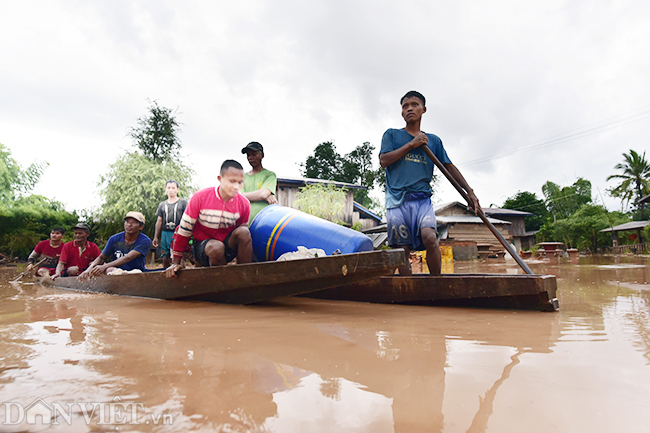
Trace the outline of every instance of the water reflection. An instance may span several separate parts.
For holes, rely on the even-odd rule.
[[[299,299],[286,299],[251,307],[159,301],[67,292],[46,287],[0,284],[0,402],[18,402],[26,406],[39,397],[48,402],[110,402],[118,395],[123,403],[142,403],[141,426],[120,425],[121,431],[381,432],[594,431],[645,431],[640,426],[649,416],[638,408],[650,402],[649,291],[631,289],[627,284],[646,285],[648,268],[615,263],[580,262],[578,266],[563,262],[543,268],[559,276],[560,313],[378,305]],[[115,431],[114,425],[86,424],[81,410],[74,412],[73,431]],[[42,425],[3,426],[5,411],[0,404],[0,431],[38,431]],[[173,426],[143,422],[160,413],[173,414]],[[473,264],[456,264],[456,272],[481,271]],[[509,264],[490,265],[490,272],[508,272]],[[51,431],[72,431],[65,424]]]

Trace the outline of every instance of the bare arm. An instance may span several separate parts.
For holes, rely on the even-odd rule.
[[[250,201],[258,201],[267,200],[267,198],[271,195],[271,191],[267,188],[263,188],[261,189],[249,192],[246,192],[240,193]]]
[[[480,207],[479,201],[474,192],[455,165],[451,163],[446,163],[444,165],[451,175],[460,185],[466,191],[470,198],[472,202],[467,204],[472,207],[476,213],[483,208]]]
[[[87,279],[90,275],[97,275],[93,273],[96,267],[98,267],[105,262],[108,257],[102,253],[89,265],[87,269],[80,274],[76,279],[83,281]],[[101,273],[101,270],[97,273],[97,274]]]
[[[106,272],[107,269],[111,267],[119,267],[119,266],[129,262],[142,255],[139,251],[133,250],[125,255],[113,261],[108,263],[104,263],[103,265],[97,266],[91,271],[91,275],[96,276]]]
[[[152,244],[156,249],[159,245],[159,241],[158,240],[161,233],[162,225],[163,224],[162,217],[158,216],[155,226],[155,231],[154,238],[152,242]]]
[[[40,255],[40,254],[33,250],[30,254],[28,258],[29,263],[26,269],[26,271],[30,271],[34,268],[34,264],[37,260]]]
[[[424,132],[420,132],[414,139],[397,149],[392,151],[380,154],[380,165],[384,168],[388,166],[393,164],[399,160],[411,150],[416,148],[420,146],[428,144],[428,138]]]
[[[59,260],[57,264],[56,270],[54,275],[53,275],[49,277],[53,280],[61,276],[63,272],[65,267],[65,263]]]
[[[172,250],[171,254],[172,258],[172,262],[170,266],[165,270],[165,274],[167,278],[176,278],[178,277],[177,272],[182,268],[181,264],[182,258],[183,257],[172,253],[174,252]]]

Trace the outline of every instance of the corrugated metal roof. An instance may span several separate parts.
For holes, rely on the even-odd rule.
[[[371,239],[373,244],[373,248],[376,249],[380,248],[387,240],[388,236],[387,232],[382,232],[384,233],[375,233],[367,234],[370,238]]]
[[[303,186],[307,184],[319,183],[328,184],[333,184],[338,187],[344,187],[352,189],[369,189],[365,186],[363,186],[344,182],[329,180],[325,180],[309,178],[277,178],[278,185],[281,183]]]
[[[642,229],[650,223],[647,221],[634,221],[615,226],[611,228],[600,230],[600,232],[613,232],[631,230],[635,230]]]
[[[375,214],[360,204],[356,202],[353,202],[353,208],[361,214],[373,219],[374,219],[379,223],[383,219],[379,216]]]
[[[383,224],[380,224],[375,227],[373,227],[362,230],[362,233],[369,235],[373,233],[379,233],[384,232],[384,234],[387,230],[387,224],[385,223],[381,223]]]
[[[495,208],[491,207],[489,208],[483,208],[485,214],[488,215],[515,215],[522,216],[533,215],[533,213],[515,210],[502,208]]]
[[[492,215],[515,215],[522,216],[533,215],[532,213],[521,211],[509,209],[491,207],[489,208],[483,208],[484,213],[489,216]],[[444,203],[434,206],[434,209],[437,214],[443,211],[452,207],[458,207],[464,210],[466,209],[467,205],[458,201]]]
[[[452,216],[436,216],[437,221],[440,223],[451,224],[455,223],[478,224],[484,224],[480,217],[476,216],[468,215],[454,215]],[[487,218],[488,221],[493,224],[500,224],[511,225],[511,222],[488,217]]]
[[[483,222],[478,216],[464,215],[458,216],[436,216],[439,227],[439,231],[441,230],[441,226],[458,223],[479,224],[483,224]],[[362,230],[363,233],[369,235],[373,233],[385,233],[387,229],[387,223],[383,223],[378,226]],[[488,221],[494,224],[512,225],[511,222],[487,217]]]
[[[451,207],[458,206],[465,208],[466,208],[466,206],[457,201],[453,201],[455,202],[450,202],[444,203],[437,205],[434,206],[434,210],[436,214],[443,211],[444,210]]]

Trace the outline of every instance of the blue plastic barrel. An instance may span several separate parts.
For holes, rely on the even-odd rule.
[[[278,205],[272,205],[266,207],[256,215],[250,227],[253,245],[254,261],[274,261],[284,253],[296,251],[298,246],[323,249],[329,256],[337,250],[344,254],[373,250],[373,244],[369,237],[357,231],[305,213],[295,209]]]

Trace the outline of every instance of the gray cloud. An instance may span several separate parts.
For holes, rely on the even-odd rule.
[[[8,67],[0,69],[0,139],[26,164],[37,154],[52,164],[40,190],[78,208],[89,201],[52,186],[55,177],[48,173],[63,171],[67,160],[50,155],[53,147],[68,155],[83,144],[99,159],[93,163],[98,176],[130,143],[124,134],[146,110],[146,98],[157,99],[161,105],[180,108],[179,120],[184,124],[181,138],[203,184],[214,183],[213,166],[237,153],[242,144],[255,139],[266,143],[266,164],[280,175],[297,175],[297,166],[321,141],[334,140],[342,154],[367,140],[377,146],[385,128],[402,126],[398,100],[405,91],[416,88],[428,96],[428,109],[422,128],[441,136],[453,161],[457,163],[484,202],[497,204],[520,189],[541,193],[541,185],[547,180],[568,185],[581,175],[602,189],[624,150],[646,150],[647,119],[525,152],[515,151],[647,105],[650,64],[648,53],[650,6],[644,2],[508,2],[354,1],[302,2],[285,0],[274,2],[253,1],[234,4],[221,2],[23,2],[10,4],[0,19],[0,54]],[[443,200],[458,198],[445,188]]]

